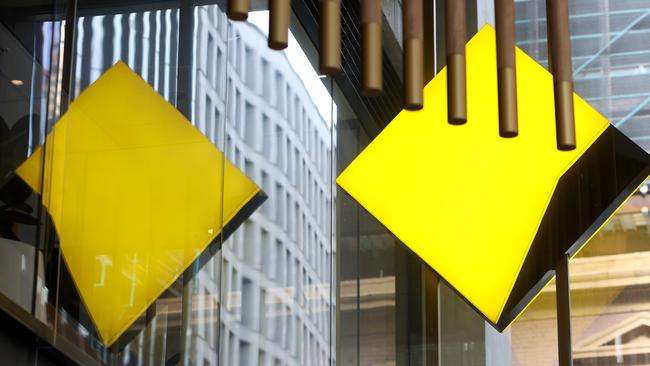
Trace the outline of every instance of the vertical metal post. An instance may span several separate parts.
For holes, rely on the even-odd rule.
[[[382,7],[381,0],[362,0],[361,4],[362,42],[362,93],[367,96],[375,96],[381,93],[383,89],[382,66]]]
[[[403,31],[404,37],[403,41],[404,59],[404,108],[408,110],[420,110],[423,106],[424,66],[423,16],[423,9],[422,0],[403,0]]]
[[[558,357],[560,366],[573,366],[572,357],[571,330],[571,306],[570,297],[569,274],[569,256],[565,254],[557,265],[556,272],[556,296],[557,318],[558,340]]]
[[[573,88],[571,54],[570,33],[568,6],[568,0],[547,0],[547,19],[548,39],[549,69],[553,73],[557,143],[557,149],[562,150],[573,150],[576,146],[573,97]]]
[[[326,75],[333,75],[338,73],[342,70],[341,53],[341,29],[340,6],[340,0],[320,0],[320,72]]]
[[[73,74],[73,56],[76,28],[76,20],[77,0],[70,0],[66,1],[67,7],[66,12],[65,35],[62,74],[62,85],[63,91],[67,93],[67,98],[61,98],[66,101],[61,106],[61,115],[66,111],[72,99],[73,83],[72,72]]]
[[[461,0],[446,0],[446,38],[447,62],[448,122],[451,124],[463,124],[467,122],[466,99],[466,71],[465,46],[467,35],[467,26],[466,21],[467,17],[466,2]]]
[[[179,36],[178,59],[177,107],[177,108],[187,119],[192,120],[191,112],[192,94],[193,43],[194,37],[194,0],[181,0],[179,11]],[[181,308],[180,345],[180,365],[188,365],[191,357],[190,348],[191,344],[192,290],[192,280],[196,271],[195,266],[191,265],[185,271],[182,276],[183,290],[182,289]]]
[[[281,50],[287,47],[288,43],[288,37],[291,9],[291,0],[269,0],[270,15],[269,28],[269,37],[268,44],[271,49]]]
[[[516,73],[515,40],[516,40],[515,27],[515,9],[514,0],[495,0],[496,39],[497,43],[497,63],[498,85],[499,121],[499,132],[501,137],[514,137],[518,135],[517,96]]]

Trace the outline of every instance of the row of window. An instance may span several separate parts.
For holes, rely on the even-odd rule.
[[[311,125],[311,121],[309,118],[310,132],[305,134],[305,138],[300,138],[300,131],[294,131],[298,136],[300,144],[296,143],[287,129],[283,128],[284,120],[280,119],[273,123],[274,113],[270,112],[267,103],[255,103],[249,98],[245,101],[239,88],[233,84],[233,80],[229,76],[230,94],[228,101],[228,121],[238,135],[243,137],[244,141],[255,151],[266,154],[269,160],[284,167],[287,172],[292,166],[290,151],[292,147],[298,151],[294,160],[303,160],[306,166],[309,161],[320,174],[326,182],[329,178],[329,172],[331,157],[331,151],[327,144],[320,135],[329,136],[329,131],[320,132],[316,127]],[[285,140],[285,151],[281,151],[283,136]],[[206,115],[212,115],[211,110],[206,110]]]
[[[270,365],[277,366],[287,366],[291,364],[287,362],[283,362],[276,349],[272,348],[266,349],[262,347],[254,347],[249,340],[238,337],[235,332],[229,331],[224,327],[222,327],[221,348],[223,363],[229,365],[254,366],[266,366]],[[324,366],[329,364],[329,347],[318,341],[316,336],[304,327],[289,327],[297,336],[292,338],[297,342],[292,343],[290,347],[290,353],[294,356],[298,356],[299,364],[303,365]]]
[[[264,336],[270,341],[281,345],[285,349],[293,350],[292,346],[297,343],[295,329],[302,326],[311,333],[316,332],[321,340],[325,341],[329,332],[329,319],[330,313],[329,302],[325,296],[330,296],[324,290],[310,281],[302,283],[302,276],[298,276],[297,286],[298,300],[294,299],[293,287],[283,288],[266,288],[260,283],[259,288],[255,281],[240,272],[235,265],[230,265],[228,260],[224,258],[224,268],[227,275],[223,282],[224,286],[223,290],[225,306],[229,315],[224,315],[223,322],[227,324],[237,322],[253,332]],[[303,275],[307,272],[303,268]],[[309,318],[310,322],[304,320]],[[291,299],[286,298],[291,295]]]
[[[292,88],[280,69],[273,70],[268,60],[263,57],[259,57],[253,47],[245,45],[242,55],[242,40],[239,33],[235,33],[234,39],[236,40],[234,50],[232,50],[230,59],[235,67],[236,73],[229,73],[228,83],[235,92],[230,94],[235,96],[237,106],[234,109],[234,113],[241,109],[237,96],[241,94],[238,87],[234,86],[231,75],[236,74],[250,90],[259,95],[270,105],[274,106],[289,123],[298,136],[312,160],[320,166],[319,157],[325,156],[325,148],[326,144],[320,137],[318,127],[313,122],[301,100],[300,95],[292,92]],[[205,61],[206,76],[211,85],[215,85],[219,97],[225,99],[223,92],[223,83],[218,80],[220,75],[225,75],[225,66],[223,46],[224,42],[217,39],[224,37],[213,36],[211,32],[207,31],[207,46],[204,51],[206,55],[200,59]],[[236,113],[232,119],[237,126],[240,117],[239,113]],[[246,64],[245,70],[240,70],[239,64]],[[316,116],[315,119],[320,119],[325,126],[321,116]],[[258,131],[252,125],[251,131]],[[257,84],[258,80],[261,81],[259,88]],[[275,82],[271,86],[271,78]],[[253,103],[246,106],[253,107]],[[246,118],[250,118],[248,112]]]

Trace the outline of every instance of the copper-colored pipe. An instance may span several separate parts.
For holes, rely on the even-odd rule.
[[[382,9],[381,0],[362,0],[361,6],[362,40],[362,94],[369,96],[375,96],[380,94],[383,89],[382,64],[382,32],[381,28],[382,22]]]
[[[515,9],[514,0],[495,0],[496,35],[497,53],[498,92],[499,108],[499,132],[501,137],[514,137],[518,135],[517,96],[516,73],[515,40],[516,40],[515,27]]]
[[[290,19],[291,4],[290,0],[269,0],[270,15],[269,30],[269,37],[268,44],[271,49],[281,50],[287,47],[288,43],[288,34]]]
[[[553,74],[556,124],[557,148],[564,151],[576,149],[576,139],[574,115],[571,52],[568,5],[568,0],[547,0],[547,23],[549,47],[549,68]]]
[[[447,0],[445,4],[446,8],[446,31],[447,65],[448,111],[448,120],[450,124],[463,124],[467,121],[466,100],[466,73],[465,44],[467,36],[466,23],[466,4],[464,0]]]
[[[333,75],[340,72],[342,68],[341,59],[341,30],[340,7],[340,0],[320,0],[320,72],[326,75]]]
[[[403,42],[404,62],[404,108],[408,110],[420,110],[423,106],[424,66],[423,20],[423,11],[422,0],[403,0],[403,29],[404,37]]]
[[[248,13],[250,9],[250,0],[228,0],[227,8],[227,12],[229,19],[237,21],[242,21],[248,19]]]

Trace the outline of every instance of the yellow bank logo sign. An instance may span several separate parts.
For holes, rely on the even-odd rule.
[[[519,137],[510,139],[499,138],[495,31],[487,25],[467,45],[467,76],[468,124],[461,126],[447,124],[446,73],[444,69],[424,88],[424,109],[416,112],[402,111],[337,178],[338,184],[453,287],[490,322],[502,331],[552,278],[557,260],[565,253],[574,254],[650,173],[650,161],[648,155],[611,126],[606,119],[579,97],[574,94],[577,147],[574,151],[560,151],[556,148],[554,115],[553,82],[551,74],[520,50],[516,50],[520,131]]]
[[[180,113],[124,64],[119,61],[78,97],[48,135],[45,144],[17,169],[17,174],[42,196],[43,205],[47,208],[58,235],[64,262],[102,341],[107,345],[114,343],[153,302],[212,244],[216,245],[263,201],[264,195],[256,185],[224,157],[218,149]]]

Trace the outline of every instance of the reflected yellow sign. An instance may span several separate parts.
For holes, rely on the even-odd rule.
[[[102,340],[109,346],[138,318],[221,233],[225,225],[242,220],[241,213],[250,212],[262,194],[257,186],[225,158],[223,154],[182,115],[122,62],[118,62],[78,97],[48,135],[44,146],[39,148],[17,171],[18,175],[42,196],[60,239],[60,245],[64,260]]]
[[[528,279],[519,275],[525,272],[524,264],[536,239],[543,250],[548,233],[555,233],[552,224],[540,226],[550,212],[549,207],[562,177],[597,142],[608,143],[610,123],[578,96],[574,94],[577,147],[574,151],[559,151],[556,147],[552,75],[521,50],[516,51],[520,131],[519,137],[507,139],[499,137],[496,52],[495,31],[487,25],[467,44],[467,76],[468,124],[460,126],[447,124],[446,69],[442,70],[424,89],[424,109],[420,111],[402,111],[338,177],[337,183],[456,290],[488,320],[502,331],[552,277],[552,268],[539,278],[534,270]],[[571,240],[560,233],[555,239],[563,245]],[[547,257],[557,254],[548,248]]]

